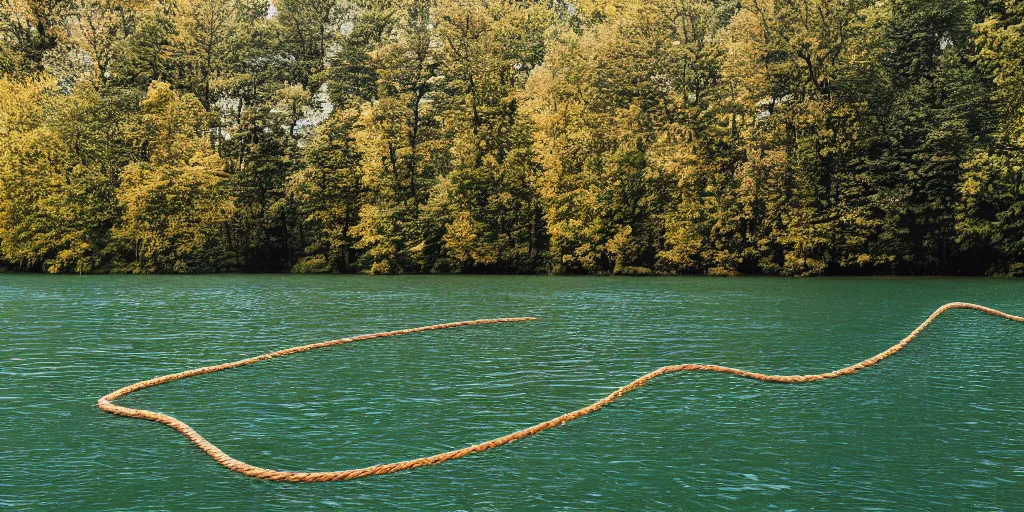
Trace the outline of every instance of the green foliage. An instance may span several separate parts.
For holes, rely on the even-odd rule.
[[[113,185],[102,164],[93,158],[102,152],[90,151],[89,144],[98,142],[85,125],[76,124],[75,114],[83,110],[94,110],[95,97],[80,88],[70,98],[60,95],[53,79],[27,79],[23,81],[0,79],[0,89],[5,92],[0,98],[0,257],[17,268],[53,272],[89,272],[101,269],[106,238],[113,212],[111,201]],[[66,136],[69,129],[79,135],[78,139]]]
[[[358,221],[363,198],[361,179],[361,156],[357,149],[354,134],[358,113],[351,111],[336,111],[314,134],[306,150],[307,167],[290,176],[286,185],[288,194],[295,202],[306,231],[307,246],[304,251],[305,256],[297,263],[296,270],[304,272],[347,271],[353,262],[353,246],[357,240],[351,230]]]
[[[445,78],[443,94],[435,100],[444,107],[442,136],[450,148],[450,172],[431,191],[430,205],[434,212],[444,212],[446,216],[435,215],[427,218],[441,236],[437,269],[466,271],[499,270],[529,272],[541,265],[543,233],[536,184],[540,172],[532,146],[533,120],[520,110],[521,93],[531,72],[542,64],[545,54],[545,35],[554,22],[553,14],[546,8],[505,3],[467,7],[461,2],[444,2],[438,9],[438,35],[444,55],[439,72]]]
[[[983,22],[974,26],[978,51],[977,59],[984,71],[991,74],[993,83],[992,102],[998,115],[996,127],[989,135],[986,145],[977,149],[973,157],[965,164],[966,172],[959,191],[964,196],[957,212],[957,241],[976,261],[989,264],[988,273],[1024,275],[1024,70],[1021,65],[1024,60],[1024,2],[1009,1],[1004,12],[994,13]]]
[[[583,36],[568,35],[549,53],[544,65],[533,77],[530,94],[533,99],[537,126],[536,143],[544,170],[541,188],[550,240],[554,272],[605,272],[626,273],[649,272],[662,263],[657,256],[665,250],[666,221],[679,195],[678,187],[694,140],[703,129],[718,74],[720,50],[714,38],[717,22],[711,4],[659,0],[621,7],[606,22],[584,32]]]
[[[130,258],[122,270],[133,272],[170,272],[179,273],[222,270],[230,267],[230,257],[226,249],[226,225],[232,213],[233,203],[226,187],[227,177],[222,159],[213,152],[206,137],[207,125],[202,122],[204,110],[198,99],[190,94],[179,95],[166,83],[154,82],[141,106],[141,117],[130,138],[137,149],[139,159],[126,166],[122,172],[117,198],[124,211],[121,224],[113,230],[115,242],[124,246]]]
[[[1024,4],[1017,0],[740,0],[489,1],[465,0],[0,0],[0,267],[49,272],[159,272],[262,271],[403,273],[432,272],[587,273],[641,275],[669,273],[818,275],[827,273],[1024,274]]]
[[[44,61],[60,46],[67,18],[74,6],[70,0],[0,0],[0,74],[31,74],[44,70]]]

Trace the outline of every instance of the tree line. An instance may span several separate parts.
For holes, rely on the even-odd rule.
[[[245,271],[412,273],[454,272],[646,274],[1024,274],[1024,3],[1020,0],[84,0],[0,0],[0,268],[23,271],[170,273]]]

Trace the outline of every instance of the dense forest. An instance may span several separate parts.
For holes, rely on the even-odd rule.
[[[62,273],[111,272],[466,272],[644,274],[1024,274],[1024,1],[1007,0],[0,0],[0,269]]]

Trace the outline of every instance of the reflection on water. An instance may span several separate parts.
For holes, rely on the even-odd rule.
[[[893,344],[942,303],[959,299],[1024,313],[1024,281],[921,279],[654,279],[433,276],[390,278],[343,276],[65,277],[0,274],[0,510],[151,510],[324,509],[484,510],[535,509],[909,510],[966,509],[1019,510],[1024,490],[1024,327],[970,310],[950,312],[896,357],[852,378],[800,386],[765,384],[718,374],[681,374],[665,377],[587,418],[496,450],[441,465],[380,478],[328,484],[279,484],[253,480],[223,469],[172,430],[157,424],[111,416],[94,408],[97,397],[136,380],[319,340],[448,321],[503,316],[538,316],[537,322],[424,333],[336,347],[148,389],[123,399],[122,404],[175,414],[235,458],[266,467],[295,470],[334,470],[423,456],[498,436],[572,410],[659,366],[689,362],[717,363],[771,373],[815,373],[857,362]]]

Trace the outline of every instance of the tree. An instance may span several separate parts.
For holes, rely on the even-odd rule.
[[[286,187],[288,196],[292,197],[306,230],[305,255],[294,268],[299,271],[348,271],[354,260],[354,245],[356,241],[353,230],[364,202],[361,180],[360,156],[353,133],[359,114],[352,110],[336,111],[316,132],[305,151],[306,167],[289,177]]]
[[[145,4],[137,0],[73,0],[73,8],[69,17],[69,25],[72,42],[80,50],[86,53],[92,70],[92,79],[104,87],[120,78],[115,72],[120,56],[130,54],[129,46],[145,8]]]
[[[211,110],[226,88],[236,85],[232,71],[234,62],[241,5],[234,1],[204,0],[179,0],[174,20],[176,36],[172,43],[179,87],[192,93],[198,98],[206,110]]]
[[[191,94],[180,95],[166,83],[154,82],[141,106],[141,118],[131,137],[139,157],[123,170],[117,197],[124,210],[122,222],[114,231],[115,240],[125,248],[124,270],[134,272],[190,272],[223,270],[232,267],[230,255],[227,251],[226,225],[233,211],[232,199],[226,191],[227,176],[222,159],[209,146],[201,103]]]
[[[0,266],[30,270],[166,272],[215,270],[390,273],[425,272],[784,274],[883,273],[1024,274],[1024,35],[1024,4],[1019,0],[543,0],[153,0],[0,0]]]
[[[665,1],[624,4],[616,9],[608,21],[587,30],[579,37],[569,34],[549,52],[543,67],[533,76],[530,94],[535,100],[536,144],[544,170],[541,186],[554,272],[651,273],[664,250],[665,222],[672,201],[682,201],[676,189],[679,176],[669,166],[669,148],[688,143],[714,92],[717,70],[715,7],[701,2]]]
[[[869,212],[866,217],[877,233],[867,238],[863,259],[879,271],[906,273],[929,272],[954,273],[959,269],[973,273],[984,270],[973,268],[972,259],[956,241],[957,205],[961,203],[961,184],[972,149],[992,128],[988,118],[990,82],[974,63],[971,27],[981,5],[969,1],[901,0],[878,12],[878,44],[864,57],[878,68],[851,99],[865,106],[861,119],[862,134],[856,148],[858,181],[869,184],[870,195],[865,202]]]
[[[1013,275],[1024,275],[1024,71],[1021,66],[1024,56],[1024,4],[1012,0],[1006,3],[1005,11],[994,13],[974,26],[977,60],[985,72],[990,75],[994,86],[991,95],[997,126],[985,145],[977,148],[972,157],[964,165],[966,171],[960,184],[961,203],[958,208],[956,219],[957,240],[974,261],[987,266],[986,272]]]
[[[850,203],[856,181],[846,179],[858,120],[857,104],[844,101],[850,78],[857,76],[856,58],[870,31],[868,3],[858,0],[757,0],[742,6],[730,22],[728,57],[724,68],[726,81],[737,86],[737,100],[744,110],[743,150],[747,156],[740,169],[740,201],[746,214],[743,219],[747,250],[744,265],[764,272],[797,275],[819,274],[850,262],[843,259],[846,242],[860,235],[856,201]]]
[[[61,33],[67,16],[71,9],[71,0],[0,0],[0,74],[9,73],[32,73],[42,71],[47,53],[56,50],[61,42]]]
[[[89,272],[102,269],[108,235],[114,212],[112,205],[113,182],[101,163],[89,157],[97,155],[90,146],[98,138],[82,129],[78,138],[70,137],[67,129],[75,125],[75,114],[84,110],[97,111],[95,97],[80,89],[71,97],[61,96],[54,79],[28,79],[21,81],[0,78],[0,257],[21,269],[53,272]]]
[[[288,71],[287,78],[291,83],[300,84],[308,90],[318,90],[322,80],[319,76],[326,63],[329,49],[339,33],[341,21],[347,10],[345,4],[335,0],[280,0],[275,3],[277,10],[277,21],[281,32],[280,49],[286,59]]]
[[[434,101],[442,107],[443,137],[451,142],[451,171],[432,188],[424,223],[429,231],[427,250],[436,254],[431,258],[436,269],[469,270],[477,269],[529,272],[542,264],[544,230],[535,186],[540,172],[532,146],[532,119],[520,109],[521,96],[530,73],[544,61],[545,35],[554,22],[553,12],[544,7],[505,2],[468,7],[457,1],[439,5],[437,16],[442,58],[439,72],[445,77],[443,93]]]
[[[362,161],[363,184],[368,188],[368,204],[361,210],[360,223],[354,228],[360,239],[355,247],[365,250],[363,266],[376,273],[420,272],[430,267],[423,257],[425,244],[423,227],[419,220],[420,207],[425,201],[435,178],[445,173],[448,163],[446,141],[438,134],[439,123],[433,95],[437,78],[438,46],[434,37],[430,2],[413,0],[405,8],[394,29],[392,39],[375,51],[378,81],[375,99],[363,109],[356,138]]]

